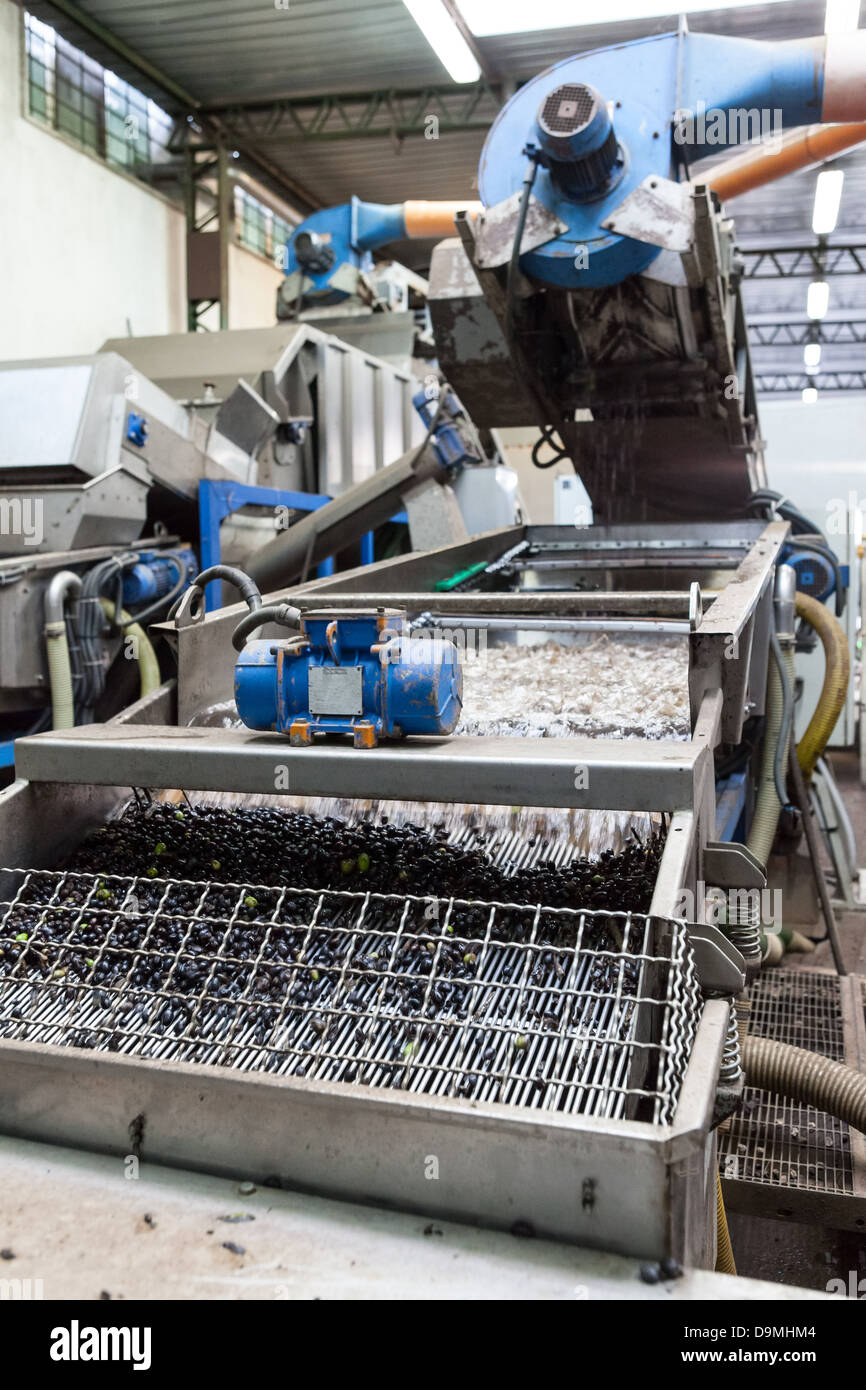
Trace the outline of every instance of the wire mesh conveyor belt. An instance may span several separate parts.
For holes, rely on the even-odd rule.
[[[488,1101],[543,1110],[670,1122],[697,1026],[700,996],[693,954],[683,924],[636,913],[596,912],[515,904],[41,870],[6,870],[0,916],[0,1036],[24,1041],[105,1050],[146,1059],[166,1059]]]

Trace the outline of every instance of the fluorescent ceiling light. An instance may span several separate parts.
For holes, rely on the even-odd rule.
[[[820,343],[808,343],[804,349],[804,363],[807,369],[816,370],[820,364],[822,352],[822,347]]]
[[[679,5],[671,0],[608,0],[601,7],[572,0],[488,0],[459,0],[460,11],[470,32],[481,37],[561,28],[611,24],[622,21],[670,16],[673,29],[679,12],[694,14],[704,11],[732,9],[756,4],[756,0],[695,0]],[[765,0],[765,4],[783,3],[783,0]]]
[[[822,318],[826,315],[829,304],[829,284],[825,281],[814,281],[809,285],[807,297],[807,311],[809,318],[817,320]]]
[[[815,235],[827,235],[835,229],[838,218],[844,180],[844,171],[832,169],[819,173],[816,185],[812,224]]]
[[[480,75],[480,68],[469,46],[452,18],[440,0],[404,0],[404,4],[429,44],[454,81],[460,83],[476,81]]]
[[[825,18],[825,34],[832,34],[856,31],[859,25],[860,0],[827,0]]]
[[[818,392],[816,388],[812,387],[807,387],[802,390],[802,401],[806,404],[814,404],[818,398]]]

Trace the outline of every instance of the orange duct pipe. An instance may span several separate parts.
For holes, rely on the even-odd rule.
[[[465,210],[476,215],[482,208],[481,202],[459,201],[438,201],[410,200],[403,203],[406,234],[411,238],[420,237],[455,236],[455,217],[457,212]]]
[[[866,140],[866,122],[830,125],[813,125],[784,136],[775,149],[760,144],[728,159],[709,172],[705,181],[724,202],[789,174],[812,166]]]

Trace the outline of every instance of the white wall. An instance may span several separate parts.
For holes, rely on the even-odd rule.
[[[276,323],[276,299],[277,289],[283,277],[267,258],[256,254],[237,244],[232,244],[229,250],[229,329],[239,329],[271,326]]]
[[[21,11],[15,4],[0,0],[0,148],[3,152],[3,191],[0,203],[0,359],[92,353],[108,337],[125,335],[129,318],[135,334],[156,334],[185,328],[185,231],[183,215],[142,185],[118,173],[23,116]]]
[[[768,486],[787,495],[826,535],[841,562],[851,567],[851,586],[844,620],[854,658],[859,606],[860,561],[858,551],[862,536],[862,518],[857,507],[848,507],[851,494],[857,499],[866,500],[866,396],[841,394],[821,396],[812,406],[796,401],[761,401],[760,414],[762,433],[767,443]],[[823,678],[823,653],[819,650],[808,657],[798,657],[798,673],[803,675],[806,685],[796,724],[800,733],[814,708]],[[855,735],[854,683],[852,679],[847,703],[830,743],[835,746],[851,745]],[[828,607],[835,612],[833,598]]]

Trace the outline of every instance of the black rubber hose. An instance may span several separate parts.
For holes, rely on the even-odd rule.
[[[743,1043],[743,1062],[747,1084],[790,1099],[836,1117],[862,1133],[866,1133],[866,1076],[843,1064],[804,1049],[748,1034]]]
[[[261,606],[244,616],[234,630],[232,637],[232,643],[236,651],[242,651],[250,634],[267,623],[274,623],[294,629],[300,629],[301,614],[298,609],[286,603]]]
[[[750,494],[748,505],[751,511],[763,511],[767,520],[776,514],[791,523],[793,534],[787,543],[795,548],[813,549],[824,555],[833,568],[835,577],[835,607],[837,616],[841,616],[846,606],[847,588],[844,583],[840,563],[820,528],[782,494],[770,489],[760,489]],[[811,543],[807,540],[810,536],[816,539]]]
[[[262,606],[261,593],[255,581],[242,570],[236,567],[218,564],[203,571],[197,576],[192,586],[202,591],[210,581],[219,579],[232,584],[238,591],[250,610],[254,611]]]
[[[232,584],[238,590],[252,613],[262,607],[262,600],[260,591],[255,581],[243,571],[237,567],[218,564],[200,572],[190,587],[203,595],[206,584],[218,579]],[[183,594],[174,601],[167,615],[167,621],[173,620],[181,603]]]
[[[819,527],[802,513],[795,505],[782,494],[770,489],[758,489],[750,495],[749,502],[752,506],[762,506],[790,521],[795,529],[799,528],[800,533],[822,535]]]

